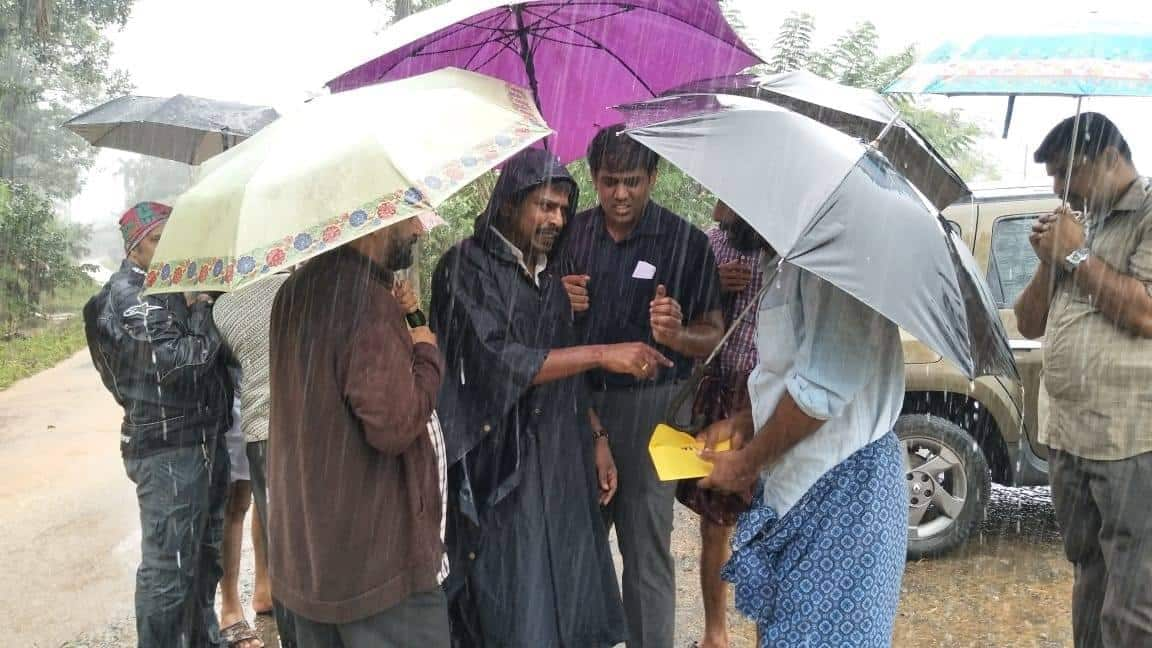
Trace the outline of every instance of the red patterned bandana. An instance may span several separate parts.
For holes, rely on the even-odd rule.
[[[157,202],[141,202],[131,208],[120,217],[119,224],[124,241],[126,252],[131,252],[152,230],[166,222],[171,212],[171,207]]]

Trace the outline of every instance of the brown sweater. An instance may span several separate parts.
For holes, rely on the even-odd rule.
[[[413,345],[402,311],[391,293],[392,276],[350,249],[341,248],[313,260],[284,283],[273,306],[270,347],[271,394],[269,472],[270,576],[274,595],[292,611],[319,623],[346,623],[380,613],[413,594],[435,589],[442,551],[440,536],[441,506],[437,460],[427,428],[441,380],[442,366],[437,348],[427,344]]]

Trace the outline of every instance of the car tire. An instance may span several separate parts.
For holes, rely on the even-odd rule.
[[[990,492],[991,477],[987,462],[977,442],[960,427],[947,419],[925,414],[911,414],[900,416],[894,428],[903,446],[908,493],[909,517],[907,556],[912,559],[936,556],[949,552],[963,544],[982,520]]]

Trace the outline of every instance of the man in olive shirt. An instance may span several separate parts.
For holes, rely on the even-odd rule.
[[[1029,239],[1040,260],[1037,272],[1014,306],[1021,334],[1033,338],[1045,336],[1045,385],[1050,397],[1050,421],[1040,438],[1051,447],[1050,463],[1053,497],[1068,559],[1074,564],[1073,622],[1076,647],[1152,646],[1152,518],[1146,511],[1152,492],[1152,319],[1152,188],[1133,166],[1130,149],[1115,125],[1101,114],[1087,113],[1079,117],[1079,128],[1071,117],[1051,131],[1035,154],[1035,161],[1046,165],[1057,195],[1063,195],[1067,184],[1069,206],[1039,218]],[[1073,137],[1076,142],[1075,160],[1068,160]]]

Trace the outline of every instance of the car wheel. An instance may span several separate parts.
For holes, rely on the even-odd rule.
[[[911,559],[941,555],[963,544],[982,519],[990,491],[991,479],[986,459],[974,439],[952,421],[930,415],[917,414],[900,416],[894,428],[904,447],[909,511],[907,554]]]

